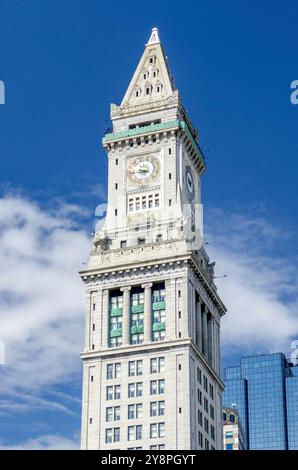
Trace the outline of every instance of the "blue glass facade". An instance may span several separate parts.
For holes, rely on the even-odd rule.
[[[249,449],[258,450],[277,450],[298,449],[298,368],[289,365],[284,355],[280,353],[243,357],[240,361],[240,366],[225,369],[225,390],[223,398],[224,406],[233,407],[237,409],[245,430]]]
[[[289,373],[286,379],[287,418],[288,430],[288,446],[289,450],[298,450],[298,366],[289,369]]]

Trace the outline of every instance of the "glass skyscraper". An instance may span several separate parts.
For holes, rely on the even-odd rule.
[[[287,415],[288,437],[288,450],[298,450],[298,366],[289,368],[289,373],[286,379],[286,399]]]
[[[225,368],[225,389],[223,397],[223,406],[236,408],[243,424],[249,449],[258,450],[277,450],[298,449],[298,368],[289,363],[281,352],[272,354],[262,354],[241,358],[239,366]]]

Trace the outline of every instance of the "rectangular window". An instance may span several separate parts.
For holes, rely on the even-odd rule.
[[[158,436],[158,429],[157,424],[151,424],[150,427],[150,437],[151,439],[159,437]]]
[[[156,342],[165,340],[165,332],[164,330],[162,331],[154,331],[153,334],[153,341]]]
[[[233,431],[227,431],[225,434],[226,438],[228,439],[233,438]]]
[[[115,408],[114,406],[114,420],[116,421],[120,421],[120,406],[116,406]]]
[[[128,429],[128,439],[129,441],[136,440],[141,440],[142,438],[142,425],[137,425],[135,426],[129,426]]]
[[[153,395],[160,394],[164,394],[165,392],[165,380],[163,379],[159,380],[150,381],[150,394]]]
[[[209,433],[209,423],[207,418],[204,418],[204,428],[207,434]]]
[[[150,362],[150,372],[153,373],[160,373],[165,371],[165,357],[161,357],[157,358],[152,358]]]
[[[214,408],[211,404],[210,407],[210,415],[213,420],[214,420],[215,414]]]
[[[120,428],[114,428],[114,442],[120,442]]]
[[[164,416],[165,412],[165,402],[163,401],[160,401],[156,402],[151,402],[150,405],[150,415],[151,417],[160,416]]]
[[[150,395],[156,395],[158,390],[158,382],[156,381],[151,381],[150,384]]]
[[[161,438],[165,437],[165,423],[159,423],[159,437]]]
[[[207,393],[208,391],[208,380],[206,376],[204,376],[204,389]]]
[[[121,363],[116,363],[115,366],[115,377],[116,379],[120,378],[121,374]]]
[[[150,438],[157,438],[157,437],[161,438],[165,437],[165,423],[154,423],[150,425]]]
[[[159,323],[165,323],[166,318],[166,314],[165,310],[157,310],[153,312],[153,322],[154,324]]]
[[[114,367],[114,365],[112,364],[108,364],[107,367],[107,379],[113,379],[114,377],[113,373]]]
[[[143,417],[143,405],[141,404],[136,404],[136,418],[138,419]]]
[[[150,405],[150,416],[153,417],[157,416],[158,410],[158,402],[151,402]]]
[[[136,440],[135,439],[135,426],[129,426],[128,429],[128,441]]]
[[[113,421],[113,407],[107,407],[106,410],[106,421],[108,422]]]
[[[141,397],[142,395],[143,388],[143,384],[141,383],[137,383],[136,386],[136,397]]]
[[[136,428],[136,440],[141,440],[142,438],[142,425],[137,425]]]
[[[198,435],[198,439],[199,447],[203,448],[203,436],[201,432],[199,430]]]
[[[138,360],[136,364],[136,375],[139,376],[143,375],[143,362],[142,360]]]
[[[135,406],[133,403],[132,405],[128,405],[128,419],[135,419]]]
[[[136,362],[134,361],[130,361],[128,364],[128,375],[131,376],[135,376],[136,372]]]
[[[120,385],[116,385],[114,389],[114,399],[116,400],[121,398],[121,389]]]
[[[199,409],[198,411],[198,423],[201,427],[203,423],[203,416],[201,411]]]
[[[108,386],[106,389],[106,399],[107,401],[112,400],[113,400],[113,388],[112,386]]]
[[[111,429],[106,429],[106,433],[105,442],[108,443],[112,443],[113,441],[113,429],[109,428]]]
[[[202,373],[199,367],[197,367],[197,380],[200,385],[202,382]]]
[[[132,398],[135,397],[135,384],[133,383],[131,384],[129,384],[128,387],[128,398]]]

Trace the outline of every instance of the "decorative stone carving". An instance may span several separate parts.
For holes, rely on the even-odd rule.
[[[99,232],[95,233],[93,240],[93,244],[97,252],[98,251],[106,251],[108,248],[108,239],[107,232],[105,231],[101,232]]]

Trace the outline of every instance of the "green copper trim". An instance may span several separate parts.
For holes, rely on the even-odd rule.
[[[122,328],[120,329],[110,330],[110,338],[122,336]]]
[[[121,308],[112,308],[114,309],[110,309],[110,317],[115,317],[124,315],[123,314],[123,309]]]
[[[153,311],[164,310],[165,308],[165,301],[161,301],[157,302],[154,302],[152,305],[152,307]]]
[[[188,138],[191,142],[193,146],[196,150],[199,157],[204,167],[206,167],[206,164],[204,156],[199,146],[195,140],[186,122],[178,120],[172,120],[172,121],[144,126],[134,128],[123,131],[114,132],[105,134],[102,140],[103,144],[121,139],[135,137],[143,134],[150,133],[155,131],[168,130],[174,128],[179,128],[183,130],[186,134]]]
[[[154,323],[153,326],[153,331],[164,331],[166,328],[166,323],[164,322],[162,323]]]
[[[131,332],[132,336],[134,334],[139,334],[144,332],[144,327],[142,326],[133,326],[135,327],[131,327]]]
[[[103,144],[107,143],[111,141],[120,139],[124,138],[133,137],[143,134],[161,130],[165,130],[177,127],[179,127],[179,120],[175,120],[162,123],[138,127],[124,131],[120,131],[113,133],[106,133],[103,139]]]
[[[131,313],[140,313],[144,312],[144,305],[142,304],[138,304],[140,305],[131,306]]]

